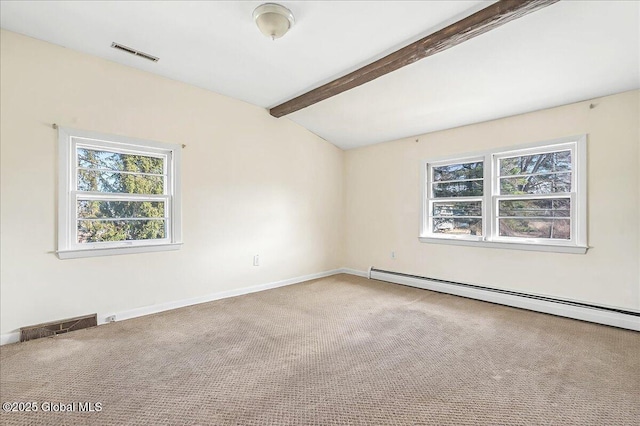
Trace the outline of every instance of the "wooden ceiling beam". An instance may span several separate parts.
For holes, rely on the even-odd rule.
[[[281,117],[299,110],[356,87],[396,70],[432,55],[450,48],[505,24],[525,15],[555,3],[560,0],[501,0],[481,10],[386,56],[357,70],[274,107],[269,110],[270,114],[275,117]]]

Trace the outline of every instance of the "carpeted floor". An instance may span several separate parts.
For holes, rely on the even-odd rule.
[[[360,425],[502,425],[629,425],[640,425],[640,333],[551,316],[347,275],[337,276],[83,330],[52,338],[4,346],[0,350],[0,395],[3,402],[37,402],[38,413],[1,412],[0,423],[7,425]],[[78,412],[80,402],[102,403],[100,412]],[[42,412],[58,403],[71,404],[75,412]]]

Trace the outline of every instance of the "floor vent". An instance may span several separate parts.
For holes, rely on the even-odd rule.
[[[97,314],[93,314],[89,315],[83,316],[58,321],[40,324],[32,326],[24,327],[20,328],[20,341],[23,342],[44,337],[49,337],[81,329],[97,326]]]

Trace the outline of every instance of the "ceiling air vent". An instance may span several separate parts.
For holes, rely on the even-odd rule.
[[[115,42],[112,42],[112,43],[111,47],[131,54],[151,61],[156,62],[160,59],[159,58],[154,56],[123,45]]]

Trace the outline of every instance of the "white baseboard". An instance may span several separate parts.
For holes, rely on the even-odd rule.
[[[104,324],[108,316],[115,315],[116,321],[124,320],[152,314],[174,309],[213,301],[281,287],[330,276],[343,273],[343,269],[336,269],[279,281],[256,285],[249,287],[219,292],[193,298],[185,299],[153,305],[112,313],[102,314],[98,314],[98,325]]]
[[[501,293],[483,289],[449,284],[431,280],[427,278],[409,276],[373,270],[369,278],[450,294],[520,308],[581,320],[633,330],[640,331],[640,317],[619,312],[592,307],[571,305],[553,301],[536,299],[512,294]]]
[[[343,273],[364,277],[368,277],[368,273],[366,272],[348,268],[340,268],[338,269],[272,282],[239,289],[224,291],[197,297],[158,304],[112,313],[98,313],[97,320],[98,325],[105,324],[108,316],[115,315],[116,321],[119,321],[179,308],[212,301],[266,290],[299,283]],[[0,346],[6,344],[15,343],[20,340],[20,332],[16,331],[0,335]]]
[[[20,339],[20,332],[12,332],[0,335],[0,346],[7,344],[14,343],[18,342]]]
[[[342,273],[368,278],[368,272],[364,271],[360,271],[355,269],[347,268],[341,268],[339,273]]]
[[[178,308],[251,293],[290,285],[343,273],[367,277],[364,272],[346,268],[338,268],[340,269],[331,270],[313,274],[253,286],[239,289],[224,291],[197,297],[158,304],[113,313],[98,313],[97,318],[98,325],[105,324],[108,316],[115,315],[116,321],[125,320]],[[0,335],[0,346],[7,344],[18,342],[20,338],[20,332],[16,331]]]

